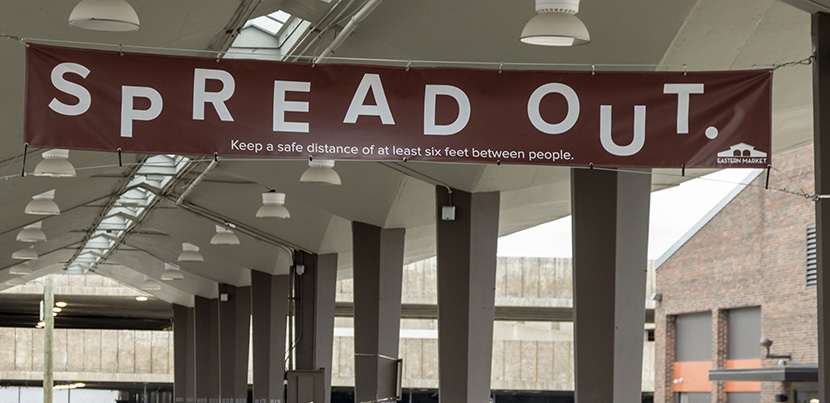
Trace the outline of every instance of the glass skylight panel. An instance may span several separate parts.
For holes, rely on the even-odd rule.
[[[138,170],[135,176],[129,181],[128,190],[121,194],[92,233],[92,237],[86,242],[75,259],[70,263],[66,274],[83,274],[99,263],[120,244],[126,234],[139,220],[147,212],[147,208],[160,197],[154,192],[163,190],[191,160],[185,157],[176,155],[157,155],[149,158]]]
[[[291,17],[291,15],[283,11],[278,11],[264,16],[258,17],[248,21],[245,26],[253,26],[263,31],[275,36],[277,35],[285,24]]]

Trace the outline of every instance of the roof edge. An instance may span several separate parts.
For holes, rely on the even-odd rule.
[[[664,263],[687,242],[722,210],[756,178],[763,172],[763,169],[754,169],[748,173],[734,189],[733,189],[696,223],[682,236],[658,258],[654,262],[654,269],[657,270]]]

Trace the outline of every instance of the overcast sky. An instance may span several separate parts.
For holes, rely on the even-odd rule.
[[[702,179],[690,180],[676,187],[652,193],[651,202],[648,258],[652,260],[657,259],[700,220],[754,170],[748,169],[727,169],[708,175]],[[498,256],[537,257],[571,257],[571,216],[564,218],[500,238],[498,245]]]

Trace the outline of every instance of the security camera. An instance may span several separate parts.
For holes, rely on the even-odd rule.
[[[769,348],[773,343],[773,341],[765,337],[762,337],[760,340],[760,344],[762,347]]]

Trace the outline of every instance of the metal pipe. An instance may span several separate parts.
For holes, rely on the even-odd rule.
[[[315,60],[315,63],[319,63],[323,61],[336,51],[339,47],[357,27],[383,0],[368,0],[366,4],[354,15],[343,29],[326,48]]]
[[[53,352],[54,318],[52,310],[54,306],[54,300],[53,279],[51,275],[47,275],[45,280],[44,291],[44,309],[45,323],[44,344],[43,385],[43,399],[44,403],[53,403],[53,379],[54,381]]]
[[[179,206],[184,200],[201,182],[215,167],[217,165],[218,161],[215,159],[210,162],[210,163],[206,169],[196,177],[179,197],[176,202],[176,206]]]

